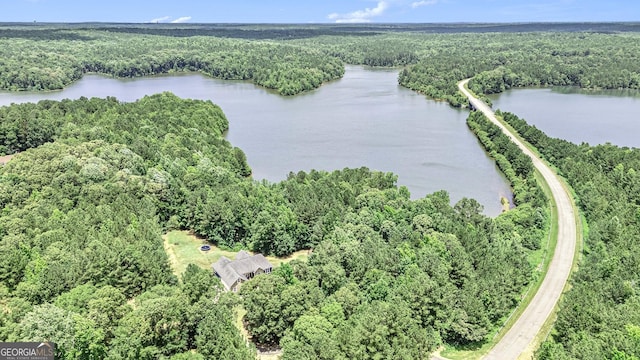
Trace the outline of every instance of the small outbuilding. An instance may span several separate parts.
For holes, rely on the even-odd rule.
[[[233,260],[223,256],[216,263],[212,264],[213,271],[221,280],[226,290],[230,291],[237,292],[241,283],[249,280],[259,274],[272,272],[273,265],[261,254],[251,255],[245,251],[240,251]]]

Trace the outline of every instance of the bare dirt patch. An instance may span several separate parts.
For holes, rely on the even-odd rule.
[[[3,165],[9,162],[15,155],[15,154],[11,155],[0,156],[0,165]]]

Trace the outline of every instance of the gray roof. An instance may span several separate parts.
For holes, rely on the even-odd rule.
[[[269,268],[271,268],[274,266],[261,254],[257,254],[252,257],[252,259],[253,263],[259,268],[263,270],[265,270]]]
[[[213,269],[215,273],[219,276],[223,284],[227,290],[239,279],[244,280],[247,278],[240,274],[239,274],[231,267],[229,265],[232,261],[226,257],[222,256],[216,263],[212,264]]]
[[[259,270],[266,270],[272,268],[272,266],[266,258],[262,254],[250,255],[246,251],[241,251],[236,256],[236,260],[231,260],[223,256],[216,263],[212,264],[212,267],[215,272],[221,279],[225,287],[229,290],[233,284],[239,280],[246,281],[247,279],[246,274],[254,273]]]
[[[242,250],[238,252],[235,257],[235,260],[240,260],[251,257],[251,255],[247,252],[243,250]]]

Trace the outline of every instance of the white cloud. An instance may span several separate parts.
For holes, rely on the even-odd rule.
[[[188,21],[191,20],[192,17],[190,16],[184,16],[171,21],[171,23],[183,23]]]
[[[150,23],[157,23],[166,21],[170,19],[170,17],[169,16],[165,16],[163,17],[157,18],[147,21]]]
[[[378,1],[376,8],[365,8],[364,10],[360,10],[345,14],[333,13],[327,16],[331,20],[333,20],[337,23],[363,23],[370,22],[372,17],[376,17],[382,15],[389,6],[388,1]]]
[[[368,23],[372,21],[370,19],[356,18],[336,18],[335,21],[337,23]]]
[[[412,9],[413,8],[417,8],[423,6],[433,5],[437,4],[438,0],[423,0],[419,1],[416,1],[411,4]]]

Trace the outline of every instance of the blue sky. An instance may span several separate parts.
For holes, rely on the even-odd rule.
[[[82,22],[89,21],[112,22],[174,22],[207,23],[227,22],[238,23],[269,23],[402,22],[482,22],[575,21],[640,21],[640,1],[636,0],[156,0],[150,1],[118,0],[1,0],[0,22]]]

